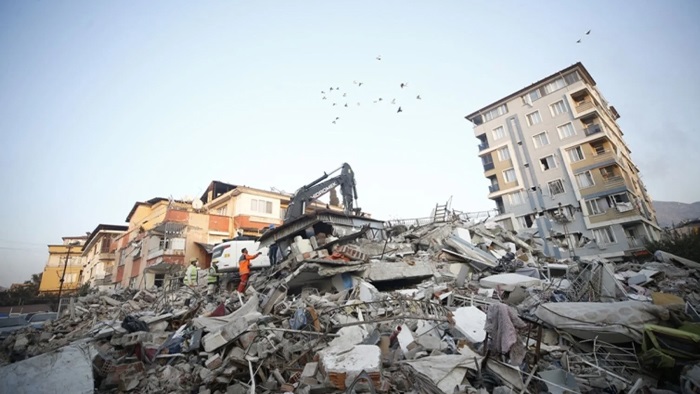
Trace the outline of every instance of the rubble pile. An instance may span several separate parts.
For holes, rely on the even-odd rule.
[[[252,276],[245,294],[221,292],[207,297],[204,283],[192,288],[170,281],[164,287],[138,290],[124,289],[74,298],[58,320],[46,324],[41,331],[30,328],[15,332],[0,345],[0,392],[12,387],[15,392],[44,392],[60,387],[64,392],[205,393],[299,393],[368,392],[374,393],[579,392],[696,392],[700,386],[699,264],[662,252],[652,262],[613,264],[604,260],[556,261],[541,255],[541,240],[503,229],[494,223],[452,222],[420,225],[392,224],[379,234],[368,226],[343,227],[327,223],[323,230],[275,234],[274,242],[289,244],[283,262]]]

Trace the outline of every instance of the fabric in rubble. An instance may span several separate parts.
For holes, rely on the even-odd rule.
[[[485,327],[485,331],[490,334],[491,340],[489,343],[489,348],[501,354],[509,354],[512,365],[519,365],[525,357],[525,347],[518,339],[518,334],[517,329],[526,327],[526,323],[520,319],[514,309],[505,304],[492,304],[488,309]]]
[[[141,331],[149,331],[149,327],[146,323],[131,315],[127,315],[124,319],[121,325],[126,330],[130,333]]]

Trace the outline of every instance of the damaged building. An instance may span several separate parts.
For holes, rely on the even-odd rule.
[[[658,240],[661,234],[651,201],[617,122],[620,116],[617,110],[605,100],[587,69],[579,62],[465,116],[473,124],[485,176],[490,182],[488,198],[495,202],[500,214],[498,221],[510,229],[538,233],[545,241],[545,253],[556,258],[593,255],[614,259],[644,251],[645,241]]]

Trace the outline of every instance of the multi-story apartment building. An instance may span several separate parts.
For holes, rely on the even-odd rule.
[[[65,293],[77,290],[81,284],[81,277],[83,266],[82,250],[88,236],[78,236],[62,237],[62,244],[54,244],[48,245],[49,256],[43,272],[39,290],[40,293],[49,293],[58,292],[61,287],[61,280],[63,279],[62,291]]]
[[[111,247],[114,239],[128,230],[128,226],[119,225],[99,224],[88,236],[82,251],[83,265],[82,284],[89,283],[91,287],[111,287],[112,283],[112,275],[115,263],[115,255],[114,251]]]
[[[475,135],[479,141],[479,154],[486,178],[490,181],[488,197],[495,202],[500,214],[497,220],[509,229],[536,231],[545,241],[545,253],[556,258],[597,255],[613,259],[642,250],[646,239],[657,240],[660,234],[651,200],[641,179],[638,168],[631,159],[630,150],[623,139],[623,133],[616,121],[621,116],[603,97],[590,74],[581,63],[577,63],[466,116],[473,123]]]

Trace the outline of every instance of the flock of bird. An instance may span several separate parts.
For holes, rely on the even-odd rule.
[[[578,44],[580,44],[583,38],[582,36],[581,38],[580,38],[575,42]],[[585,34],[586,35],[590,35],[591,31],[592,30],[588,30]]]
[[[352,90],[350,96],[348,95],[349,91],[343,90],[341,94],[341,88],[337,86],[321,91],[321,100],[326,101],[330,104],[331,107],[342,108],[349,108],[354,105],[351,101],[352,95]],[[382,97],[378,97],[372,100],[373,104],[380,104],[388,101],[392,106],[399,105],[395,113],[402,113],[404,110],[401,104],[397,104],[397,98],[393,98],[390,100],[386,100]],[[408,89],[408,82],[401,82],[398,86],[399,90],[406,92]],[[359,89],[365,84],[361,81],[353,80],[354,89]],[[341,116],[337,116],[332,120],[332,124],[337,124]],[[416,94],[415,100],[422,100],[420,94]],[[356,101],[355,106],[361,106],[361,101]],[[377,62],[382,60],[381,55],[376,57]]]

